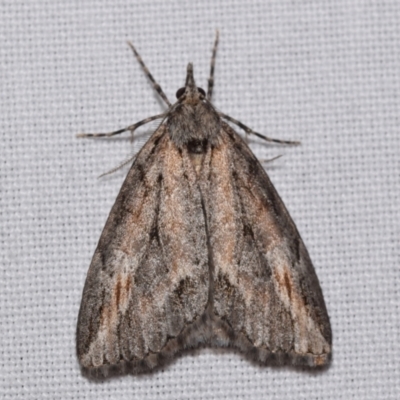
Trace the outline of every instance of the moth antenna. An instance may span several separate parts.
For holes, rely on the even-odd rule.
[[[145,73],[152,83],[153,87],[168,106],[169,108],[172,105],[163,91],[161,87],[156,81],[143,61],[141,57],[133,45],[129,40],[128,44],[132,50],[136,58],[140,64]]]
[[[287,141],[278,139],[270,138],[266,136],[254,131],[250,128],[239,121],[227,115],[222,113],[218,113],[220,117],[225,119],[235,124],[245,131],[248,134],[252,134],[266,141],[271,142],[282,144],[293,145],[298,145],[302,142],[296,141]]]
[[[133,134],[134,131],[141,126],[150,122],[157,119],[165,117],[165,116],[164,112],[163,114],[159,114],[151,117],[149,117],[134,124],[119,130],[107,133],[81,133],[76,135],[76,137],[81,138],[86,138],[111,137],[120,134],[124,132],[129,131]]]
[[[214,84],[214,78],[215,64],[217,49],[219,41],[219,30],[217,29],[212,53],[210,71],[210,75],[208,80],[207,99],[209,101],[211,101]]]

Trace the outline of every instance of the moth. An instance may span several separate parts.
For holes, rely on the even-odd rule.
[[[167,111],[112,133],[78,135],[84,137],[114,136],[126,131],[132,132],[145,123],[161,118],[161,123],[135,158],[105,225],[86,278],[77,326],[77,354],[83,370],[96,371],[108,366],[134,373],[159,366],[179,351],[203,345],[233,347],[261,363],[291,363],[312,366],[328,365],[331,355],[331,328],[320,285],[308,253],[292,219],[262,166],[243,139],[226,121],[236,124],[248,134],[254,134],[265,140],[280,143],[292,143],[269,138],[254,131],[233,118],[218,111],[211,102],[214,80],[214,70],[218,37],[217,33],[212,53],[210,74],[207,93],[195,84],[192,64],[188,63],[185,85],[177,91],[175,104],[170,102],[147,68],[133,45],[129,44],[155,89],[167,105]]]

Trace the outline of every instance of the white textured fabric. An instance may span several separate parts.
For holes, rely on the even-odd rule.
[[[277,2],[238,1],[2,1],[0,7],[0,132],[1,138],[0,177],[1,280],[0,301],[0,398],[5,399],[318,399],[398,399],[400,391],[399,301],[400,285],[400,3],[387,1]],[[284,153],[284,157],[266,166],[269,174],[294,219],[313,259],[330,315],[333,332],[333,362],[328,370],[316,374],[292,368],[258,367],[231,350],[201,350],[181,356],[161,371],[140,377],[124,376],[98,384],[81,376],[75,353],[75,330],[84,279],[100,233],[128,168],[100,180],[96,177],[118,165],[144,143],[145,136],[138,134],[133,146],[127,138],[94,141],[75,139],[75,133],[117,129],[159,112],[163,109],[124,41],[131,39],[171,100],[184,81],[187,61],[193,61],[198,85],[205,88],[215,28],[220,28],[221,38],[217,61],[214,103],[221,110],[271,137],[303,141],[300,147],[268,146],[257,140],[250,141],[256,155],[265,160]]]

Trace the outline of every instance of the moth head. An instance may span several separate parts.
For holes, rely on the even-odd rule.
[[[187,67],[187,74],[186,78],[185,87],[180,88],[176,93],[177,100],[184,101],[189,104],[194,104],[201,101],[205,98],[205,91],[201,88],[197,87],[194,79],[193,72],[193,66],[190,62]]]

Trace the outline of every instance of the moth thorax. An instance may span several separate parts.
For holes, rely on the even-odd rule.
[[[179,148],[186,147],[189,152],[197,154],[206,152],[207,144],[216,145],[218,141],[218,137],[221,125],[220,118],[212,106],[207,103],[200,102],[195,105],[184,103],[177,106],[169,115],[167,123],[172,140]]]

